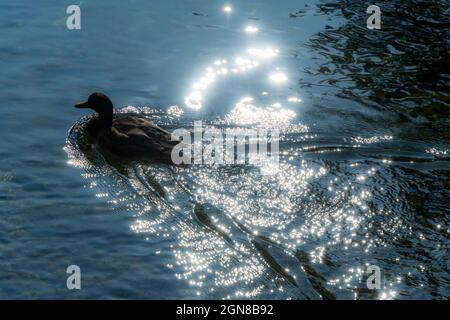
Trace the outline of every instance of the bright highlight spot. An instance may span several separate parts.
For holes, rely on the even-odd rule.
[[[251,33],[257,33],[259,30],[259,28],[254,26],[247,26],[244,30],[246,31],[244,32]]]
[[[252,97],[243,97],[235,106],[233,110],[226,116],[226,120],[230,123],[240,125],[248,125],[252,124],[261,125],[265,127],[270,127],[272,126],[277,127],[290,124],[290,121],[297,115],[293,111],[285,108],[279,103],[274,103],[273,105],[266,107],[256,106]]]
[[[294,96],[291,97],[290,96],[287,100],[289,101],[287,102],[294,103],[298,103],[302,102],[302,99]]]
[[[229,5],[225,5],[223,8],[223,10],[226,14],[230,14],[233,10],[231,6]]]
[[[248,54],[259,58],[266,59],[274,57],[278,55],[279,51],[278,49],[267,48],[263,49],[255,48],[249,48],[248,50]]]
[[[174,105],[167,108],[167,112],[168,114],[176,117],[180,117],[184,112],[179,106],[175,105]]]
[[[279,84],[277,83],[282,83],[287,81],[287,77],[284,73],[280,72],[275,72],[277,73],[272,73],[269,77],[269,79],[273,82]]]
[[[190,108],[196,110],[200,109],[202,106],[202,102],[203,98],[201,92],[199,91],[193,91],[189,96],[185,98],[185,104]]]

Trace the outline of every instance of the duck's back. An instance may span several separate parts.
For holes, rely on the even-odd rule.
[[[170,133],[147,120],[133,116],[114,119],[111,130],[100,135],[99,140],[100,144],[116,154],[127,156],[148,156],[170,160],[171,152],[174,146],[181,142]]]
[[[158,126],[147,120],[136,117],[126,117],[113,120],[113,127],[114,127],[121,132],[126,133],[136,129],[141,130],[147,134],[147,135],[152,136],[161,140],[166,140],[171,141],[172,134]]]

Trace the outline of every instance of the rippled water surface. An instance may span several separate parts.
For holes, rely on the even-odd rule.
[[[141,298],[364,299],[395,299],[446,298],[450,297],[449,142],[449,1],[385,1],[382,5],[382,30],[366,29],[366,6],[360,1],[277,1],[246,1],[231,3],[233,10],[228,13],[223,10],[225,3],[205,1],[133,1],[126,4],[118,1],[82,1],[82,30],[68,31],[65,26],[65,4],[18,2],[0,4],[0,62],[1,66],[0,151],[0,298]],[[192,127],[194,120],[202,120],[205,128],[280,129],[280,170],[265,175],[260,167],[248,165],[195,165],[179,167],[148,161],[126,161],[103,153],[87,139],[85,127],[91,116],[71,106],[95,90],[109,94],[121,114],[136,114],[151,120],[169,130]],[[82,290],[66,290],[66,267],[72,264],[81,266]],[[367,266],[377,265],[382,273],[381,290],[367,290]]]

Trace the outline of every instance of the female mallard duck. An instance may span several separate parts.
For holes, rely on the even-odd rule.
[[[99,93],[94,93],[89,96],[88,101],[74,105],[77,108],[90,108],[97,112],[97,116],[92,119],[88,125],[88,131],[92,138],[96,140],[99,145],[117,155],[129,157],[150,157],[170,161],[173,147],[181,142],[170,133],[147,120],[133,116],[114,117],[113,112],[114,107],[111,101],[105,94]]]

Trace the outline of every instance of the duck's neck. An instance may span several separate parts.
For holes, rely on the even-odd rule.
[[[113,112],[111,109],[110,111],[104,112],[98,114],[98,122],[99,126],[103,129],[109,129],[112,127],[113,119]]]

